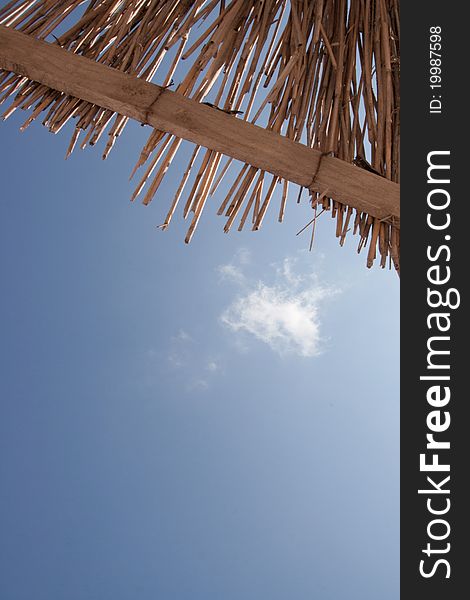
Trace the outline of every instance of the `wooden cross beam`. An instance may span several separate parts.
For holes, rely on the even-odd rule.
[[[92,103],[239,160],[274,174],[381,219],[393,219],[393,224],[399,227],[400,214],[399,185],[372,173],[341,160],[328,156],[306,146],[166,89],[50,44],[4,26],[0,26],[0,68],[17,73],[56,90]]]

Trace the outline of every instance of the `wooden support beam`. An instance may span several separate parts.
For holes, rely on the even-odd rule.
[[[322,156],[320,152],[176,93],[98,63],[4,26],[0,26],[0,68],[17,73],[57,90],[114,111],[143,123],[242,161],[318,192],[324,193],[338,201],[382,219],[393,217],[393,222],[399,227],[400,210],[399,203],[399,185],[344,161],[328,156]]]

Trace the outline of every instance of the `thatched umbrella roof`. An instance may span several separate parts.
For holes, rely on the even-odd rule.
[[[0,23],[129,74],[170,87],[178,93],[265,128],[376,173],[392,181],[399,182],[399,6],[396,0],[144,0],[22,0],[10,2],[0,10]],[[277,214],[282,222],[287,201],[292,195],[290,182],[248,164],[240,166],[231,158],[213,150],[196,146],[171,202],[162,229],[168,226],[181,200],[184,216],[192,219],[186,242],[191,238],[209,196],[216,195],[221,181],[230,170],[237,169],[229,194],[221,201],[218,213],[226,216],[226,232],[235,224],[241,230],[248,222],[254,230],[260,227],[279,183],[282,188]],[[0,71],[0,101],[10,100],[4,118],[18,108],[31,110],[23,128],[41,115],[44,123],[52,132],[58,133],[73,117],[75,124],[67,155],[77,146],[93,145],[107,133],[103,157],[107,156],[126,125],[128,118],[12,73]],[[319,212],[328,210],[337,221],[336,234],[342,245],[349,230],[360,233],[358,251],[368,244],[368,267],[379,251],[381,267],[389,261],[399,268],[399,230],[391,219],[379,219],[329,198],[327,191],[311,193],[312,237]],[[133,170],[142,172],[133,199],[141,195],[146,205],[152,200],[183,141],[170,133],[153,129]]]

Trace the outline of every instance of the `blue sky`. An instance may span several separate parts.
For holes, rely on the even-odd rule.
[[[24,118],[16,114],[0,127],[2,193],[0,227],[2,293],[0,461],[1,477],[0,512],[1,527],[0,592],[4,600],[205,599],[394,599],[398,597],[399,466],[399,280],[394,272],[365,268],[365,254],[356,255],[357,238],[350,237],[340,249],[334,236],[334,223],[326,213],[318,221],[314,251],[307,253],[308,235],[294,235],[312,217],[306,202],[296,205],[297,191],[291,192],[284,224],[277,223],[278,204],[274,202],[260,231],[223,234],[223,219],[215,215],[221,194],[207,207],[191,245],[182,243],[187,227],[179,213],[166,233],[155,228],[163,219],[185,160],[178,160],[149,208],[128,202],[135,184],[127,179],[147,134],[140,126],[131,125],[105,163],[100,160],[100,148],[76,152],[65,162],[68,135],[53,136],[36,123],[21,135],[18,129]]]

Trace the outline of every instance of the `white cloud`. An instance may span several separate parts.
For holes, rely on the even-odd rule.
[[[180,368],[184,366],[185,365],[185,361],[184,359],[179,353],[175,352],[171,352],[168,356],[168,361],[171,365],[172,367],[176,368]]]
[[[218,271],[222,280],[226,280],[235,283],[240,284],[244,282],[244,275],[242,271],[238,266],[231,264],[225,264],[227,265],[222,265],[218,267]]]
[[[237,251],[235,255],[235,260],[236,260],[242,265],[246,265],[250,263],[251,261],[251,254],[249,250],[246,248],[242,247],[237,250]]]
[[[206,369],[211,372],[215,372],[215,371],[219,370],[219,365],[214,361],[209,361],[206,366]]]
[[[217,269],[222,281],[229,281],[233,283],[241,285],[245,283],[245,276],[243,272],[243,267],[247,265],[251,262],[251,254],[247,248],[241,247],[236,252],[231,262],[227,264],[221,265]]]
[[[191,335],[182,328],[178,332],[170,337],[168,351],[166,357],[170,366],[176,371],[178,371],[178,381],[181,382],[187,392],[200,392],[209,389],[216,378],[223,374],[223,370],[216,354],[206,353],[206,349],[202,347],[197,338]]]
[[[244,293],[238,296],[221,315],[221,321],[235,333],[245,332],[262,341],[280,355],[295,354],[306,357],[311,357],[320,354],[322,349],[321,324],[321,315],[322,301],[338,291],[321,285],[313,274],[301,275],[294,270],[295,260],[286,258],[280,266],[274,265],[276,275],[274,283],[270,285],[260,280],[249,287],[245,278]]]
[[[188,361],[190,352],[188,348],[188,344],[193,341],[192,337],[184,330],[180,329],[177,334],[171,337],[170,350],[168,356],[168,361],[172,366],[174,368],[182,368]]]
[[[207,381],[203,379],[199,378],[200,379],[195,379],[190,382],[186,387],[186,391],[189,392],[203,391],[208,389],[209,385]]]
[[[302,275],[295,273],[294,267],[297,261],[290,257],[286,257],[283,261],[281,265],[276,268],[276,270],[278,277],[285,279],[286,282],[296,287],[300,285],[303,282],[304,278]]]
[[[192,341],[192,339],[190,335],[184,330],[182,329],[180,329],[178,333],[173,339],[176,341],[185,342]]]

